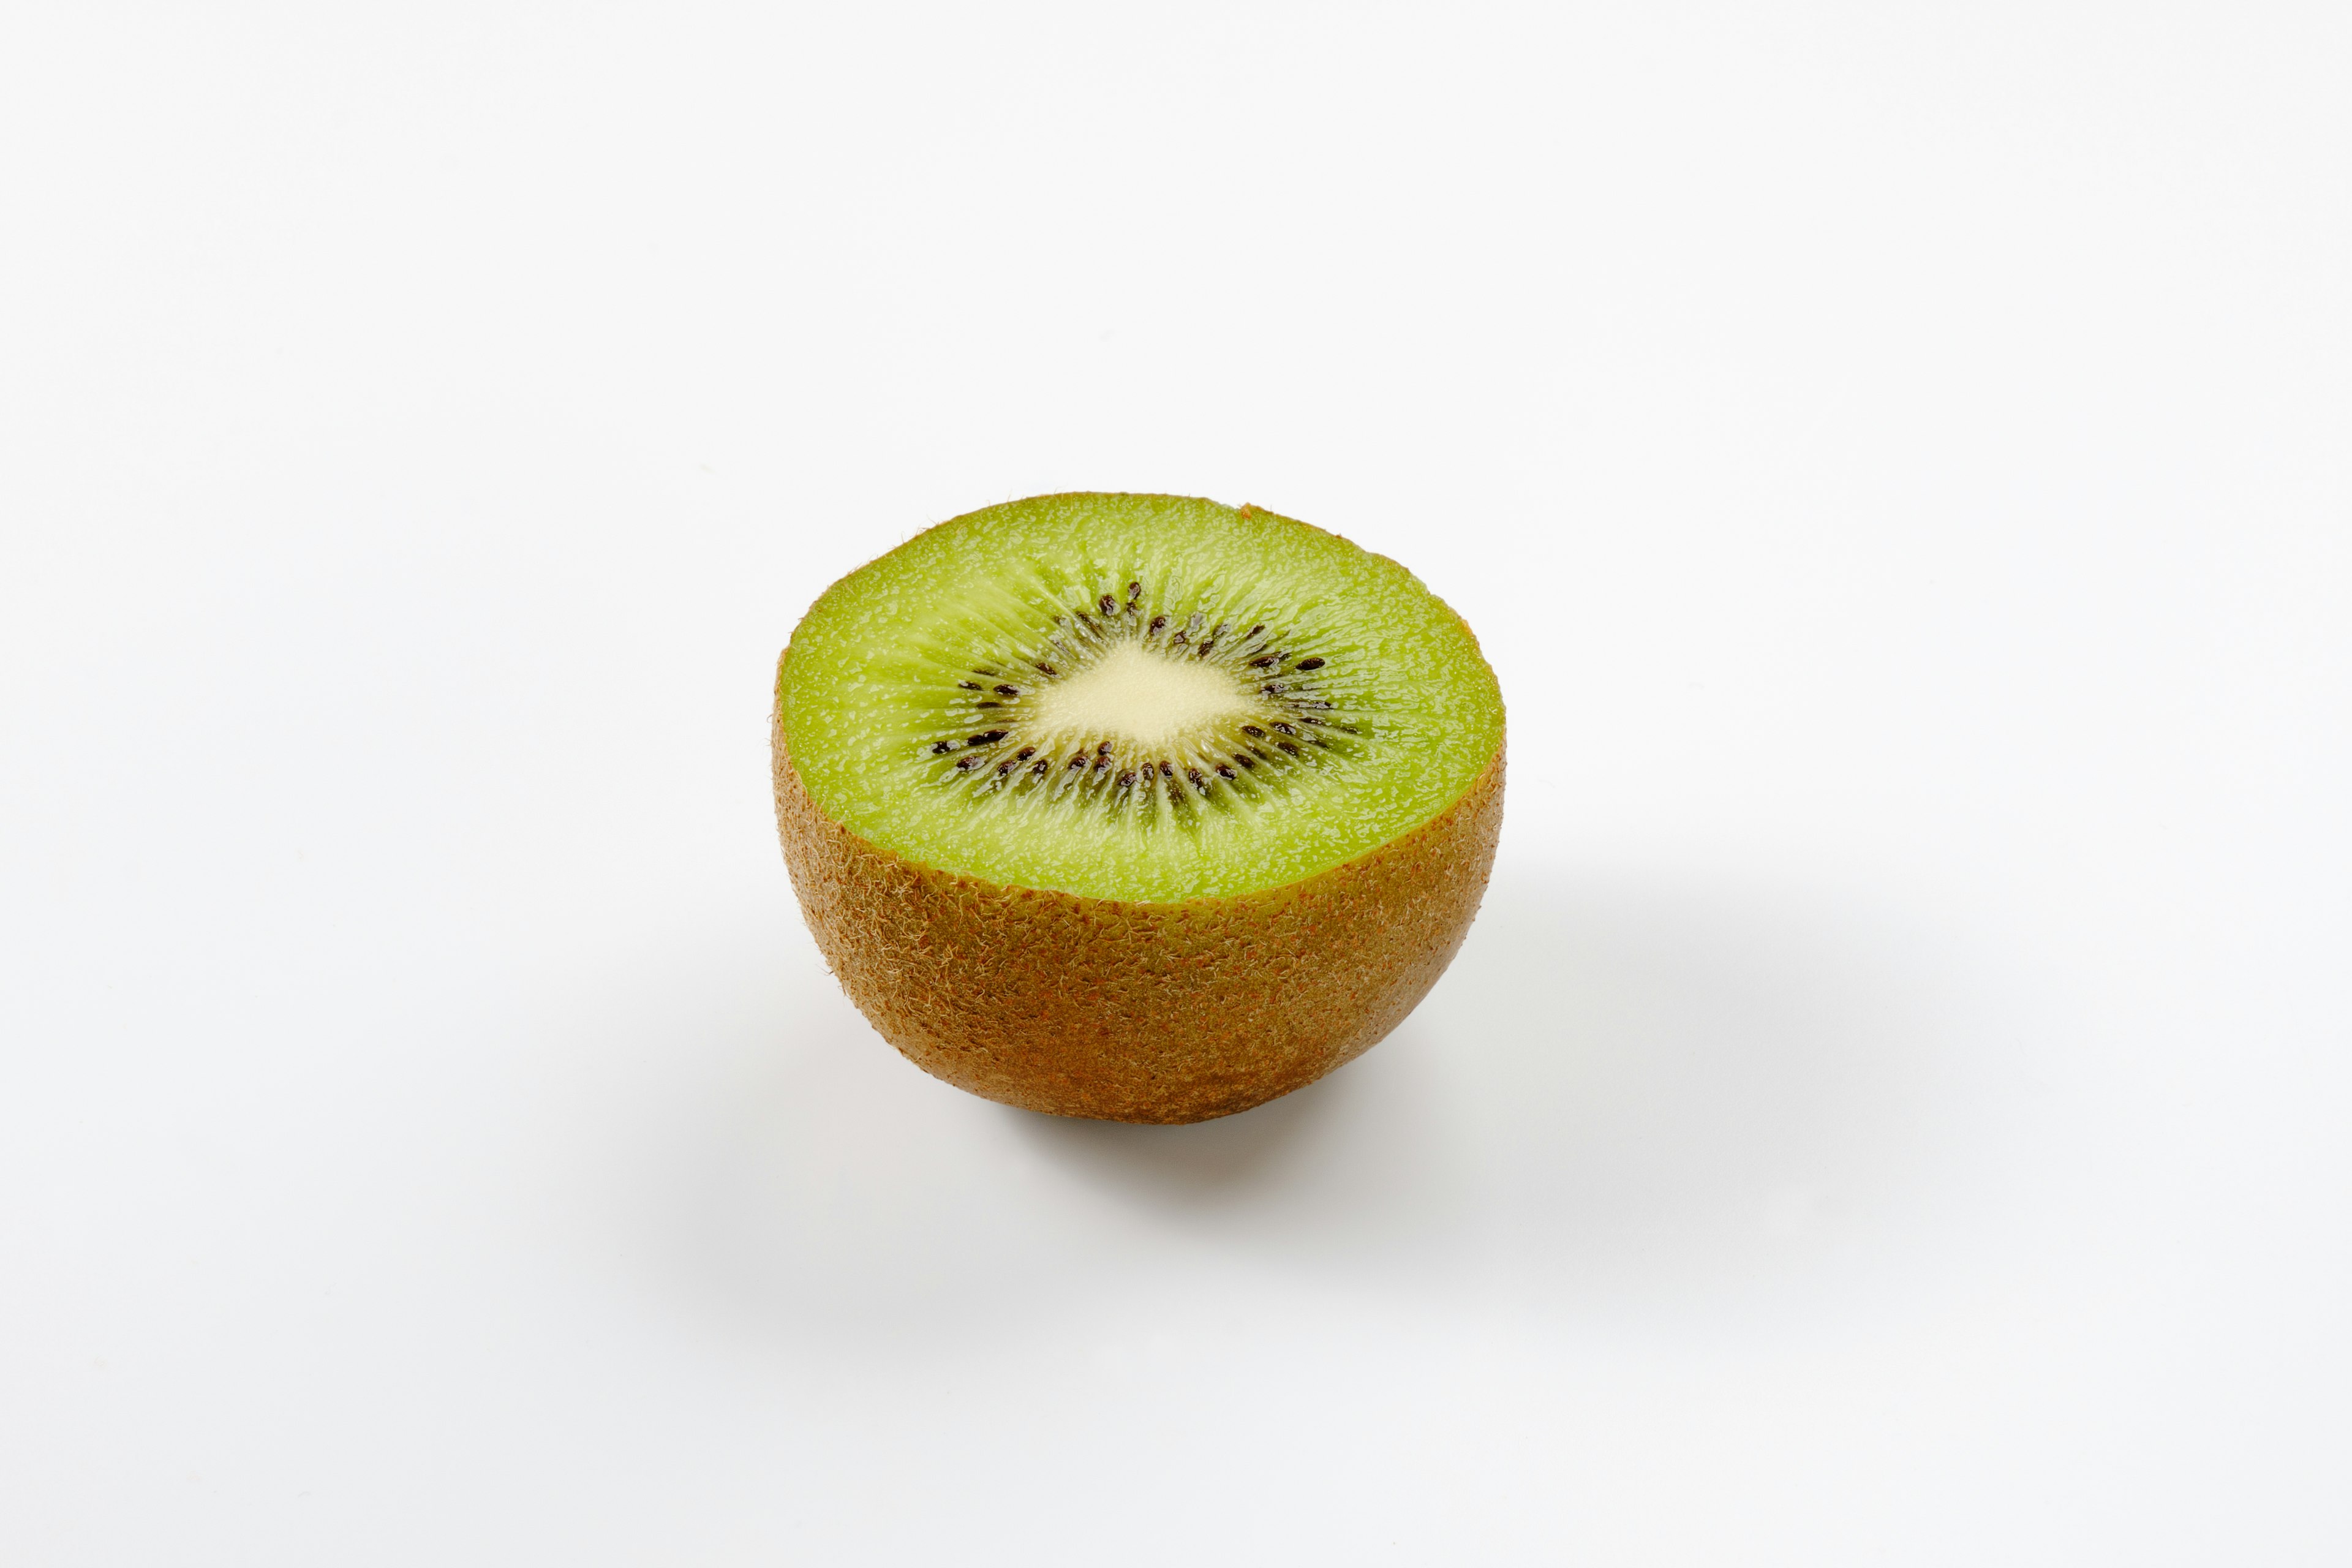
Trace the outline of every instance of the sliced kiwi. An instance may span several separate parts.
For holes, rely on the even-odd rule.
[[[779,814],[796,888],[835,973],[885,1035],[929,1070],[995,1099],[1065,1113],[1170,1121],[1239,1110],[1313,1078],[1378,1039],[1435,980],[1475,910],[1500,818],[1503,710],[1495,679],[1465,625],[1403,568],[1331,534],[1260,510],[1161,496],[1076,494],[1014,501],[940,524],[834,585],[803,619],[779,667],[774,734]]]

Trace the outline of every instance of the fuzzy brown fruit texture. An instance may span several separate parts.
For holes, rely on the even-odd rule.
[[[1246,1110],[1318,1079],[1383,1039],[1429,991],[1460,947],[1488,881],[1503,816],[1503,745],[1457,801],[1421,826],[1347,863],[1282,887],[1240,896],[1162,903],[1127,902],[994,883],[907,861],[857,837],[819,810],[793,768],[779,713],[772,726],[774,795],[784,857],[807,923],[835,977],[879,1033],[919,1068],[961,1089],[1003,1103],[1059,1115],[1145,1123],[1194,1122]]]

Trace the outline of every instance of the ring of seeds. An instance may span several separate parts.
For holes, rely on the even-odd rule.
[[[1081,599],[1024,643],[1016,637],[978,659],[957,660],[942,685],[938,733],[918,739],[917,776],[929,786],[966,791],[976,803],[1050,800],[1068,806],[1175,824],[1200,811],[1231,811],[1281,798],[1307,774],[1370,761],[1371,705],[1342,679],[1343,664],[1311,650],[1312,632],[1255,620],[1244,628],[1197,608],[1161,606],[1139,575]],[[1034,672],[1025,681],[1004,674],[1013,668]],[[1310,725],[1339,732],[1330,738],[1307,732]],[[1353,724],[1323,717],[1344,710]]]

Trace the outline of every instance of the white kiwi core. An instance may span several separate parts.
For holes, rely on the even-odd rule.
[[[1100,734],[1147,751],[1171,747],[1211,729],[1258,716],[1262,705],[1222,668],[1122,643],[1112,647],[1083,670],[1037,691],[1034,700],[1034,721],[1043,732]]]

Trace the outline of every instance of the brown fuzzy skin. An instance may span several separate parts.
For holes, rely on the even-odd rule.
[[[1488,881],[1503,815],[1503,746],[1457,801],[1425,824],[1344,865],[1258,894],[1170,903],[1124,902],[998,884],[906,861],[859,838],[824,815],[805,791],[789,756],[779,714],[772,731],[774,793],[784,857],[809,926],[835,976],[880,1034],[925,1071],[988,1100],[1059,1115],[1137,1122],[1187,1123],[1241,1111],[1306,1085],[1367,1050],[1394,1028],[1436,982],[1463,941]]]

